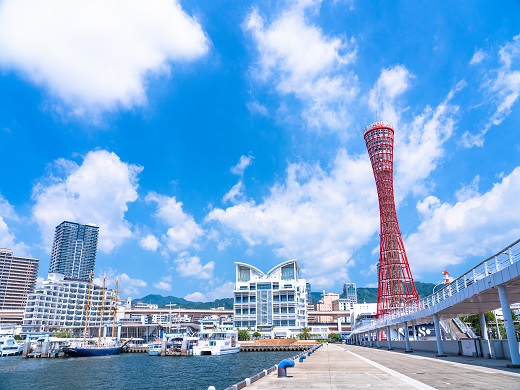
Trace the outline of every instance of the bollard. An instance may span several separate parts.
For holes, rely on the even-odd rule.
[[[293,360],[287,359],[283,359],[278,365],[278,378],[288,377],[287,376],[287,374],[286,369],[289,367],[294,367],[295,363]]]
[[[300,356],[299,361],[301,364],[304,360],[305,358],[306,360],[306,356],[302,355],[303,356]]]

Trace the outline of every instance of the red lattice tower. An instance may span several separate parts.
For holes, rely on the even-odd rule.
[[[393,181],[393,155],[394,129],[390,122],[379,121],[365,127],[364,137],[374,174],[378,196],[380,212],[380,257],[378,271],[378,288],[377,317],[381,316],[403,306],[419,300],[417,292],[409,266],[398,222],[394,198]]]

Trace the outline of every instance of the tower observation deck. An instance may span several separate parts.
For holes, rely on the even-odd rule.
[[[409,266],[407,257],[398,223],[394,198],[393,179],[393,157],[394,129],[391,123],[386,121],[379,121],[364,127],[364,137],[374,174],[377,189],[380,213],[380,254],[378,270],[378,288],[377,317],[381,316],[407,304],[419,300],[417,292]]]

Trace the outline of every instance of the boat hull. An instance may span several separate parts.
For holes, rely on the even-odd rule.
[[[101,348],[97,347],[91,348],[74,348],[71,347],[63,349],[64,354],[69,357],[76,357],[99,356],[103,356],[116,355],[122,352],[123,347],[113,347]]]
[[[240,352],[240,346],[226,348],[224,347],[199,347],[195,346],[193,349],[193,355],[198,356],[206,356],[210,355],[215,356],[233,354]]]

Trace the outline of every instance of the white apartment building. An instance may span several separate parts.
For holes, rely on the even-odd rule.
[[[254,330],[269,331],[273,330],[274,336],[282,334],[286,336],[301,333],[301,328],[307,327],[307,300],[306,281],[298,276],[300,268],[297,260],[288,260],[276,266],[265,274],[255,267],[241,262],[236,262],[236,282],[234,292],[234,326],[241,329],[249,327]]]
[[[106,289],[104,301],[101,287],[82,280],[64,278],[62,274],[50,273],[40,288],[33,293],[29,294],[23,318],[23,332],[35,332],[46,331],[56,328],[81,328],[85,326],[86,318],[86,308],[89,304],[88,319],[90,329],[100,326],[101,312],[103,310],[103,323],[113,322],[114,291]],[[91,333],[97,334],[97,330]]]

